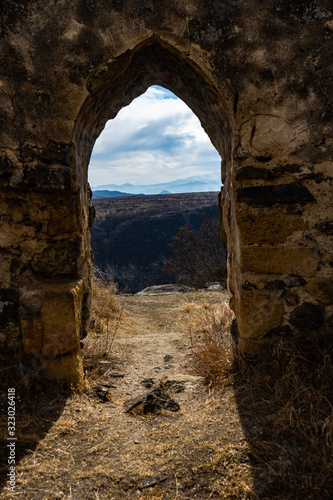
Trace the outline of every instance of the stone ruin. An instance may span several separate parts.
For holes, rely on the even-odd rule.
[[[1,199],[0,204],[0,332],[1,356],[11,358],[14,352],[23,352],[23,366],[48,378],[80,383],[83,371],[79,340],[85,335],[89,316],[92,263],[89,229],[93,219],[87,173],[92,148],[106,122],[153,84],[164,86],[182,99],[199,118],[212,143],[221,155],[222,184],[220,203],[223,239],[228,249],[228,286],[238,325],[239,345],[242,353],[253,352],[265,339],[293,332],[332,326],[333,310],[332,251],[333,211],[332,188],[332,90],[330,86],[333,25],[332,6],[330,0],[266,0],[100,0],[16,1],[4,0],[1,13],[0,142]]]

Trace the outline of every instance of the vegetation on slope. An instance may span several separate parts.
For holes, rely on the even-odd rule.
[[[180,228],[176,235],[173,236],[170,246],[173,252],[173,256],[164,263],[164,271],[171,277],[174,282],[180,283],[197,288],[202,288],[208,282],[217,282],[225,286],[226,282],[227,267],[226,260],[226,250],[221,245],[219,219],[216,217],[208,218],[203,214],[203,220],[198,230],[196,230],[190,225],[185,225]]]
[[[121,290],[127,289],[132,292],[137,292],[148,286],[156,285],[170,282],[170,279],[163,270],[163,262],[172,256],[172,250],[169,246],[173,237],[184,224],[190,224],[196,231],[202,222],[202,213],[205,212],[209,218],[218,216],[217,193],[188,193],[180,194],[141,196],[107,199],[93,200],[96,211],[96,218],[91,232],[92,244],[95,266],[104,272],[111,270]]]

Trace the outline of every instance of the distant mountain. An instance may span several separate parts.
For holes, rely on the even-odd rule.
[[[159,194],[161,195],[168,194],[172,194],[170,192],[166,190],[162,190]]]
[[[135,185],[128,183],[120,185],[113,184],[96,186],[97,187],[91,187],[95,195],[98,190],[118,191],[128,193],[125,195],[134,194],[159,194],[163,191],[167,191],[171,194],[191,193],[200,192],[210,192],[219,191],[221,186],[220,173],[218,172],[211,173],[208,173],[204,175],[193,176],[185,179],[177,179],[169,182],[146,185]]]
[[[143,193],[135,194],[118,191],[100,190],[93,190],[93,196],[97,197],[112,198],[128,196],[138,196],[139,194],[143,195]]]

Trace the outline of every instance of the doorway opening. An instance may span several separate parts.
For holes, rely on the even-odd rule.
[[[95,144],[89,164],[89,180],[93,195],[91,202],[95,208],[96,216],[91,232],[91,243],[94,255],[94,265],[96,269],[113,277],[120,289],[135,293],[149,286],[182,281],[189,285],[203,286],[205,282],[218,280],[223,267],[225,272],[225,255],[220,244],[218,218],[218,194],[221,185],[220,156],[210,141],[197,118],[186,104],[168,89],[152,85],[144,94],[122,109],[114,119],[107,122],[105,127]],[[182,258],[173,259],[176,236],[181,227]],[[195,234],[201,239],[202,248],[197,252],[193,240]],[[190,270],[185,259],[192,261]],[[163,264],[171,259],[168,267]]]

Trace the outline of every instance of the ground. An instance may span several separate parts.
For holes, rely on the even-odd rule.
[[[84,341],[84,359],[86,370],[86,387],[82,390],[46,386],[38,382],[29,391],[19,384],[16,391],[16,492],[12,495],[5,486],[8,478],[7,419],[1,419],[2,449],[7,450],[0,470],[1,498],[21,498],[25,500],[82,499],[126,499],[185,500],[218,498],[223,499],[302,499],[323,500],[333,498],[333,464],[332,455],[333,421],[330,403],[332,374],[331,351],[321,351],[324,362],[320,364],[311,356],[308,363],[297,345],[297,356],[283,352],[283,372],[278,371],[280,359],[268,357],[262,368],[249,364],[244,371],[239,368],[220,385],[208,384],[206,378],[198,376],[198,357],[194,356],[196,347],[202,340],[198,331],[192,328],[193,320],[222,307],[229,300],[226,292],[193,292],[175,295],[155,296],[111,296],[110,302],[99,295],[100,317],[96,316],[94,329]],[[143,379],[152,378],[156,385],[177,375],[187,380],[185,391],[170,394],[181,406],[178,412],[163,410],[153,414],[125,413],[123,403],[132,397],[149,390],[140,383]],[[102,401],[90,390],[101,382],[110,386],[106,400]],[[1,404],[2,417],[7,413],[7,389]],[[98,319],[103,316],[106,335],[100,335]],[[106,310],[101,308],[106,304],[113,311],[108,325]],[[165,355],[173,358],[165,362]],[[315,374],[313,384],[310,377]]]
[[[173,374],[189,374],[191,370],[191,344],[185,328],[184,315],[202,302],[214,303],[227,298],[222,293],[202,293],[152,297],[137,296],[127,297],[122,321],[115,337],[111,357],[114,368],[125,373],[123,379],[102,375],[101,379],[116,387],[110,389],[109,401],[103,402],[96,397],[82,391],[69,395],[55,393],[45,401],[44,395],[35,394],[29,402],[17,401],[17,412],[21,437],[25,442],[25,451],[17,469],[16,496],[28,499],[52,499],[56,498],[87,499],[153,498],[174,499],[213,498],[218,496],[224,481],[229,482],[233,466],[232,455],[241,455],[244,462],[244,474],[249,475],[249,465],[245,450],[245,439],[237,412],[235,397],[231,387],[220,393],[214,393],[200,380],[188,385],[185,391],[172,396],[180,403],[181,410],[175,413],[165,410],[153,415],[127,414],[123,412],[123,402],[134,395],[147,391],[139,381],[151,377],[157,382],[166,375],[172,378]],[[20,412],[26,412],[26,422],[20,421]],[[169,362],[163,362],[166,354],[174,356]],[[10,494],[4,489],[2,498],[9,498]],[[94,372],[89,383],[94,386],[93,379],[98,377]],[[235,482],[242,481],[242,477],[234,477]]]

